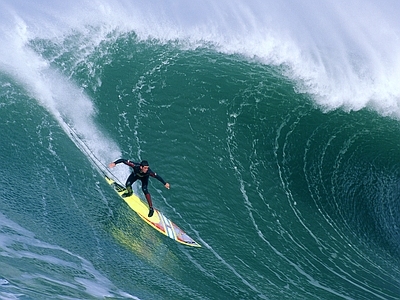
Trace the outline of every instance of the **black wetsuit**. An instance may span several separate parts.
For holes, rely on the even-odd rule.
[[[124,159],[119,159],[113,162],[116,164],[123,163],[129,166],[132,168],[132,172],[128,178],[126,182],[126,187],[131,187],[134,182],[139,179],[142,183],[142,190],[145,195],[149,194],[147,187],[148,187],[148,182],[149,176],[153,177],[157,179],[165,185],[166,183],[163,179],[149,168],[147,172],[146,173],[142,173],[140,167],[140,163]],[[150,203],[149,204],[151,207]]]

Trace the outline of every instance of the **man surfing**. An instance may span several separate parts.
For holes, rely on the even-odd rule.
[[[169,183],[164,181],[162,178],[150,169],[148,161],[144,160],[139,163],[124,159],[121,158],[109,164],[109,168],[114,168],[117,164],[122,163],[132,168],[132,172],[128,178],[127,177],[126,186],[127,192],[122,195],[123,197],[127,197],[133,194],[132,185],[135,181],[139,179],[142,184],[142,190],[145,196],[149,206],[149,212],[148,217],[153,217],[154,211],[152,203],[151,196],[147,189],[149,176],[153,177],[157,179],[164,184],[164,185],[168,190],[170,187]]]

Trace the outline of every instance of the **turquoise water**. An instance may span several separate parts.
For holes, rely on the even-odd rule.
[[[398,102],[400,98],[398,44],[394,42],[399,35],[398,4],[393,1],[370,3],[360,11],[357,3],[305,2],[300,5],[250,1],[185,3],[108,1],[59,3],[3,1],[1,5],[0,106],[0,171],[0,299],[400,299],[399,170],[400,134]],[[163,236],[142,222],[103,180],[100,170],[119,157],[135,160],[147,159],[153,169],[172,185],[168,191],[156,180],[151,180],[150,189],[154,205],[203,246],[199,249],[183,246]],[[129,173],[127,166],[120,165],[111,171],[122,184]]]

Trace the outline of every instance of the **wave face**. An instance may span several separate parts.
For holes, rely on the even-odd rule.
[[[98,298],[133,299],[399,299],[400,291],[400,173],[400,108],[400,42],[399,2],[395,1],[370,2],[304,1],[300,4],[278,4],[273,1],[211,1],[184,2],[111,1],[48,2],[4,1],[0,2],[0,138],[0,270],[0,299],[42,299],[47,298],[94,299]],[[95,156],[101,168],[121,156],[133,160],[148,159],[153,169],[172,185],[166,191],[158,181],[151,180],[150,190],[154,205],[202,245],[202,249],[190,249],[164,237],[142,222],[107,185],[90,160]],[[126,167],[119,166],[112,171],[122,184],[129,172]],[[75,144],[77,136],[84,146]]]

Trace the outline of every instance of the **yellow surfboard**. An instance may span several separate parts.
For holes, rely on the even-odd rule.
[[[112,179],[105,175],[106,180],[120,196],[129,206],[133,210],[148,224],[155,229],[163,234],[180,243],[188,246],[197,247],[201,247],[201,245],[199,244],[190,237],[181,229],[158,210],[154,208],[154,213],[152,217],[148,217],[149,210],[147,205],[143,203],[137,195],[133,194],[127,197],[122,197],[122,194],[126,192],[126,189]]]

